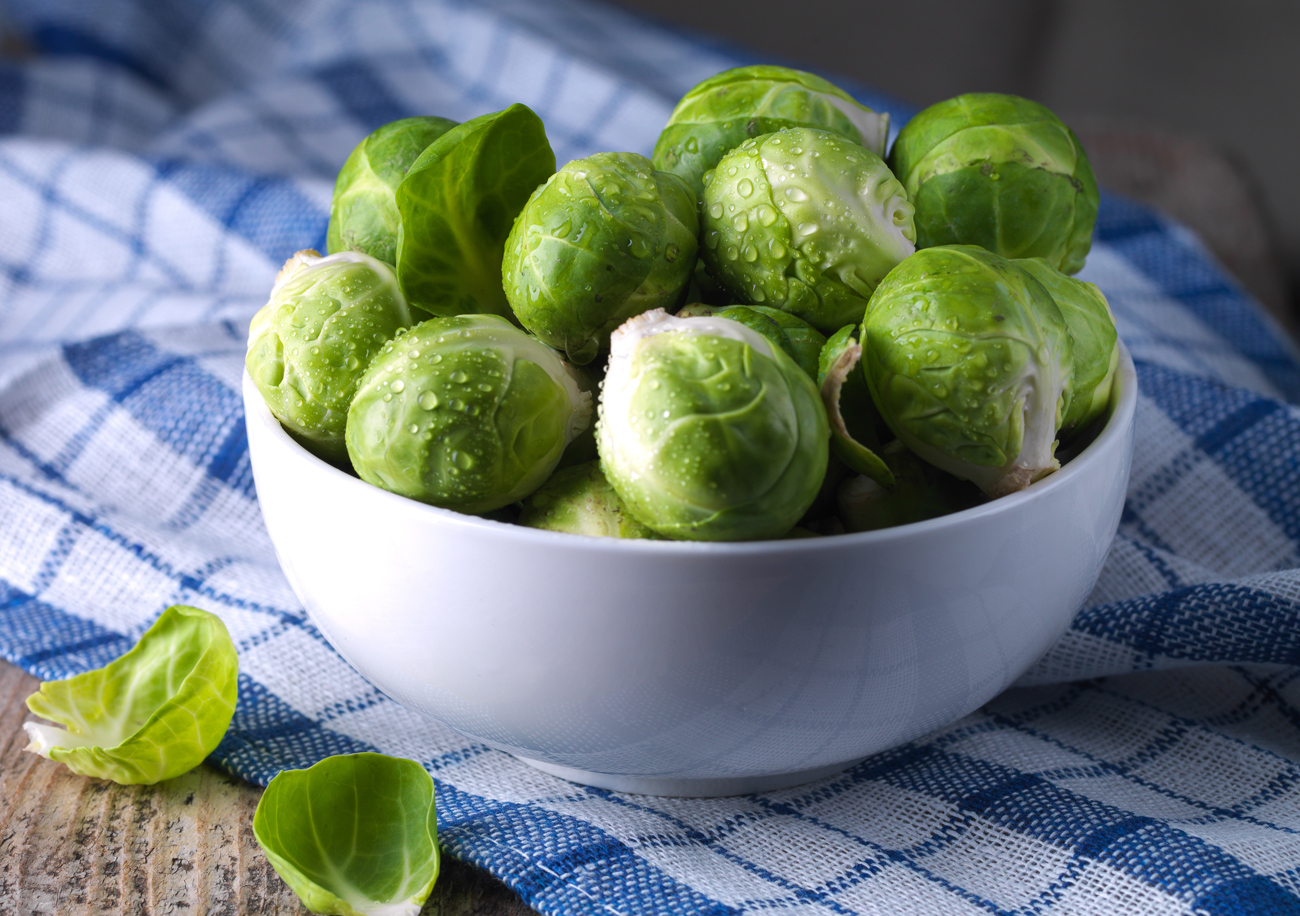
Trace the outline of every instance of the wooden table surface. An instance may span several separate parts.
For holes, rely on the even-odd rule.
[[[14,666],[0,660],[0,914],[7,916],[156,916],[182,914],[193,916],[296,916],[309,913],[266,861],[253,835],[252,819],[262,789],[206,765],[155,786],[124,786],[76,775],[61,765],[21,750],[28,741],[20,723],[31,718],[24,700],[40,683]],[[440,877],[422,913],[432,916],[523,916],[534,913],[510,889],[483,870],[444,856]]]

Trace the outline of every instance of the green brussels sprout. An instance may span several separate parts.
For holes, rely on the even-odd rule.
[[[674,306],[681,300],[696,261],[698,218],[695,203],[685,183],[675,175],[655,170],[648,159],[635,153],[600,153],[570,162],[533,192],[507,238],[501,273],[505,295],[523,327],[579,364],[589,363],[608,343],[610,333],[629,317],[654,308]]]
[[[878,155],[839,136],[818,130],[795,127],[748,141],[727,153],[715,170],[706,176],[702,256],[712,276],[742,302],[773,306],[799,316],[826,334],[861,320],[872,292],[889,270],[915,250],[912,208],[902,187]]]
[[[342,252],[324,257],[309,249],[288,260],[276,279],[269,301],[251,320],[245,367],[273,414],[299,443],[322,459],[340,462],[346,459],[344,435],[348,406],[371,359],[401,328],[412,325],[412,317],[390,266],[361,252]]]
[[[1073,370],[1072,345],[1068,327],[1053,299],[1037,280],[1008,260],[972,245],[922,249],[894,269],[878,288],[862,325],[863,368],[873,399],[885,421],[908,448],[930,463],[977,485],[993,498],[1018,490],[1059,467],[1053,451]]]
[[[132,649],[105,666],[62,680],[44,682],[26,701],[31,712],[58,725],[28,722],[23,725],[31,743],[24,749],[63,764],[74,772],[123,784],[152,784],[180,775],[201,763],[218,746],[233,717],[238,691],[238,655],[223,621],[208,611],[177,604],[165,610]]]
[[[483,115],[450,129],[421,153],[397,188],[396,199],[401,221],[395,264],[402,289],[412,307],[443,318],[473,313],[491,313],[515,320],[502,286],[502,262],[505,243],[515,220],[534,190],[555,172],[555,159],[540,118],[524,105],[516,104],[500,112]]]
[[[891,487],[895,481],[890,468],[878,453],[880,446],[875,424],[879,417],[862,374],[854,371],[859,362],[863,350],[852,335],[855,325],[847,325],[831,336],[819,353],[817,380],[830,425],[832,453],[850,469],[871,479],[884,487]]]
[[[1081,269],[1089,250],[1099,202],[1098,188],[1085,153],[1076,136],[1045,106],[1016,96],[991,93],[971,93],[938,103],[917,114],[901,131],[890,152],[890,164],[915,206],[916,244],[920,248],[954,244],[975,244],[1008,258],[1041,257],[1063,273],[1072,274]]]
[[[982,495],[976,487],[949,474],[915,456],[896,438],[882,448],[882,456],[893,470],[894,484],[885,486],[867,476],[858,475],[845,479],[838,488],[837,496],[839,515],[846,531],[854,532],[880,529],[934,518],[977,505],[982,501]]]
[[[691,303],[679,310],[678,317],[701,317],[718,316],[737,321],[756,331],[783,350],[812,378],[817,378],[818,359],[827,338],[809,323],[793,315],[771,307],[738,305],[724,306],[713,306],[702,303]]]
[[[566,446],[590,423],[591,398],[557,354],[497,315],[468,315],[426,321],[394,337],[372,361],[347,412],[346,445],[353,467],[363,480],[404,496],[467,513],[485,513],[521,499],[539,487],[554,470]]]
[[[656,144],[652,157],[655,167],[679,175],[689,183],[697,198],[702,198],[704,173],[714,168],[725,153],[750,138],[792,127],[808,127],[830,131],[883,157],[889,130],[889,114],[872,111],[826,80],[809,73],[778,66],[759,65],[731,69],[712,76],[690,90],[677,105]]]
[[[401,119],[382,126],[363,139],[352,152],[336,178],[327,234],[327,250],[332,253],[350,250],[360,251],[395,266],[400,219],[395,196],[396,189],[410,167],[427,147],[458,123],[452,120],[431,116]]]
[[[529,527],[599,537],[658,539],[658,535],[633,517],[603,474],[598,459],[586,463],[559,470],[539,489],[525,501],[518,523]]]
[[[1070,331],[1074,368],[1060,431],[1062,439],[1082,429],[1105,413],[1109,405],[1113,378],[1119,359],[1118,338],[1113,316],[1104,295],[1094,284],[1064,276],[1044,260],[1035,258],[1013,261],[1040,282],[1055,301]]]
[[[778,347],[745,325],[721,317],[677,318],[656,310],[631,318],[612,335],[610,360],[603,386],[597,440],[603,473],[636,518],[667,538],[698,540],[749,540],[781,537],[798,521],[816,497],[827,468],[829,434],[825,412],[813,381]]]

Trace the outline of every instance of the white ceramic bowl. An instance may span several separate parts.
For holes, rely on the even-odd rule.
[[[249,445],[261,508],[285,574],[320,630],[360,673],[396,701],[483,743],[503,749],[548,772],[594,786],[649,794],[718,795],[770,790],[831,774],[871,754],[919,737],[976,709],[1014,681],[1061,635],[1094,584],[1118,526],[1131,460],[1137,385],[1127,351],[1121,354],[1111,417],[1100,435],[1066,467],[1021,492],[945,517],[882,531],[813,539],[742,543],[702,543],[601,539],[523,528],[439,509],[380,490],[313,457],[281,430],[248,377],[244,379]]]

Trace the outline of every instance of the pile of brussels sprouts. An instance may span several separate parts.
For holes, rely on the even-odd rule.
[[[459,124],[437,117],[409,118],[380,127],[354,150],[337,178],[326,255],[302,251],[287,263],[250,330],[247,369],[272,411],[301,445],[382,488],[435,505],[536,527],[608,537],[746,541],[867,530],[929,518],[1014,492],[1052,472],[1106,413],[1118,352],[1113,317],[1096,286],[1073,279],[1088,251],[1098,203],[1097,186],[1077,137],[1044,106],[1012,95],[968,94],[931,106],[905,125],[885,159],[889,121],[818,76],[761,65],[722,72],[692,89],[676,107],[650,158],[628,152],[599,152],[558,169],[539,117],[521,104]]]

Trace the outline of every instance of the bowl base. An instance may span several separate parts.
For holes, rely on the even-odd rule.
[[[736,777],[696,778],[656,777],[599,773],[563,766],[516,755],[517,759],[546,773],[580,784],[620,792],[658,796],[687,797],[714,797],[742,795],[780,790],[834,775],[860,762],[861,758],[821,767],[771,775]]]

